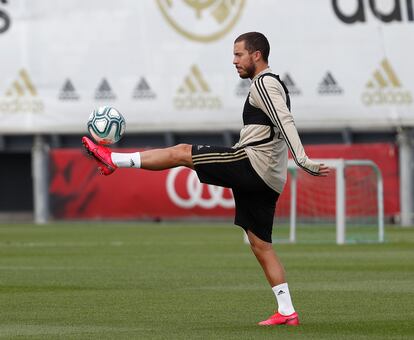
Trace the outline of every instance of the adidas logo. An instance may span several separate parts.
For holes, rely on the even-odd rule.
[[[100,84],[95,92],[95,99],[98,100],[114,100],[116,99],[116,95],[113,92],[108,82],[105,78],[103,78]]]
[[[157,95],[152,91],[145,78],[141,78],[139,82],[135,88],[133,92],[133,98],[136,99],[154,99]]]
[[[22,97],[26,95],[36,96],[37,95],[37,91],[32,82],[26,70],[23,69],[19,71],[18,79],[15,80],[6,91],[5,95],[8,97],[16,96],[18,97]]]
[[[190,70],[190,74],[186,76],[182,85],[178,90],[179,93],[183,93],[210,92],[210,90],[209,86],[205,80],[204,79],[197,65],[193,65]]]
[[[322,81],[319,85],[318,89],[318,93],[324,95],[337,95],[342,94],[343,91],[341,87],[339,87],[335,79],[333,78],[332,74],[328,71]]]
[[[79,100],[79,96],[76,91],[72,83],[69,79],[67,79],[62,88],[59,94],[58,98],[61,100],[68,101],[75,100]]]
[[[296,85],[291,77],[287,72],[282,80],[288,89],[290,95],[301,95],[301,91],[300,90]]]
[[[282,290],[279,290],[277,294],[277,296],[284,294],[286,293]]]
[[[24,112],[41,113],[44,111],[44,106],[43,102],[39,99],[37,99],[37,90],[32,81],[28,73],[25,69],[21,69],[18,74],[17,78],[12,83],[6,90],[4,95],[4,99],[0,99],[0,113],[22,113]]]
[[[365,90],[362,95],[362,102],[366,105],[396,104],[401,105],[412,103],[412,94],[408,91],[402,89],[402,85],[391,65],[387,59],[382,59],[379,69],[375,70],[371,79],[367,82]]]
[[[184,78],[182,85],[178,88],[177,93],[174,99],[174,104],[177,109],[218,109],[222,106],[220,98],[216,96],[210,94],[211,91],[209,86],[197,65],[193,65],[190,69],[190,73]]]
[[[247,79],[242,79],[241,81],[240,79],[238,86],[237,84],[236,90],[235,92],[237,96],[242,97],[246,97],[250,91],[251,81]]]

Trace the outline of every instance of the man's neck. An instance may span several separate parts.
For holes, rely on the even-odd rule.
[[[257,67],[256,66],[256,71],[254,75],[251,79],[253,79],[259,74],[265,70],[269,68],[268,64],[265,64],[261,65]]]

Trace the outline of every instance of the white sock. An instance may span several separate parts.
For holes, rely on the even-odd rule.
[[[278,305],[278,312],[283,315],[290,315],[295,312],[291,299],[289,290],[288,285],[287,283],[282,283],[282,284],[272,287],[272,289],[276,297],[276,298]]]
[[[112,152],[111,155],[112,161],[117,167],[136,168],[140,168],[141,166],[141,157],[139,152],[131,153],[118,153]]]

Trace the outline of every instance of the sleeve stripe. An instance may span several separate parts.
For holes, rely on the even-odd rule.
[[[301,165],[298,161],[296,155],[289,139],[277,114],[277,112],[264,85],[263,76],[255,82],[255,86],[258,92],[260,97],[265,105],[269,113],[271,119],[274,121],[284,137],[285,141],[287,144],[296,164],[305,171],[313,175],[317,174],[317,173]]]
[[[282,133],[289,148],[296,164],[305,171],[313,175],[318,174],[311,170],[301,165],[298,161],[296,155],[289,139],[277,114],[277,112],[265,87],[263,77],[260,77],[257,82],[260,85],[255,87],[259,90],[258,91],[260,96],[268,109],[269,113],[277,123],[278,127]]]
[[[296,164],[297,162],[297,158],[294,152],[290,142],[283,128],[276,111],[272,105],[270,97],[264,87],[263,81],[263,77],[260,77],[255,84],[256,87],[260,96],[268,111],[272,119],[276,124],[279,129],[282,133],[286,142],[288,145],[291,152],[294,157]]]

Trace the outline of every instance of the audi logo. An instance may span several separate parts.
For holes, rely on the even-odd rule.
[[[216,207],[220,207],[229,209],[234,207],[233,195],[229,198],[224,197],[224,188],[218,186],[208,185],[200,183],[195,171],[189,171],[183,167],[178,167],[170,170],[167,176],[166,187],[169,198],[178,206],[182,208],[189,209],[198,206],[207,209],[211,209]],[[178,175],[183,169],[188,173],[186,180],[186,190],[189,197],[182,197],[177,193],[176,186],[176,180]],[[203,197],[203,189],[206,185],[210,197]]]

